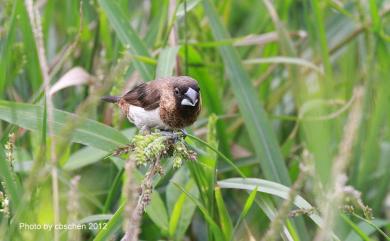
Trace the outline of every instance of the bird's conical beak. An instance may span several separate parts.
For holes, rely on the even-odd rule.
[[[199,93],[193,89],[189,87],[187,91],[184,95],[185,96],[183,100],[181,101],[181,105],[190,106],[195,106],[199,100],[198,101]]]

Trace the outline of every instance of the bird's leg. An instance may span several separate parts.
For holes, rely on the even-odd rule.
[[[147,135],[151,134],[151,132],[150,128],[149,128],[146,126],[142,126],[140,129],[140,133],[143,135]]]
[[[184,139],[188,134],[188,132],[183,128],[179,130],[182,132]]]
[[[164,136],[171,137],[169,138],[173,138],[175,137],[175,133],[173,131],[169,130],[167,130],[159,129],[159,133]]]
[[[183,133],[182,135],[182,130],[181,132],[176,132],[173,130],[162,130],[160,129],[159,131],[161,135],[162,135],[174,140],[174,142],[180,141],[179,140],[182,136],[183,135],[185,136]]]

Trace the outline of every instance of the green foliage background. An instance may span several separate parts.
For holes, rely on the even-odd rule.
[[[389,24],[390,0],[288,0],[282,1],[260,0],[183,0],[111,1],[107,0],[77,1],[34,1],[34,15],[39,21],[31,22],[29,0],[0,0],[0,123],[1,127],[0,168],[1,191],[0,240],[118,240],[122,237],[123,209],[124,158],[108,156],[117,148],[127,144],[137,130],[120,115],[118,108],[100,103],[98,98],[105,94],[120,95],[139,83],[170,75],[189,75],[198,80],[201,89],[203,110],[199,120],[188,130],[190,134],[186,140],[198,153],[198,162],[187,162],[179,169],[172,168],[172,160],[164,160],[165,176],[155,178],[152,201],[143,215],[140,240],[261,240],[269,230],[277,231],[268,240],[318,240],[318,233],[326,215],[324,205],[334,202],[331,240],[389,240],[390,180],[390,33]],[[346,177],[346,184],[361,192],[361,201],[372,209],[373,219],[368,220],[369,209],[360,205],[347,192],[339,204],[331,194],[338,180],[335,173]],[[75,222],[88,225],[86,230],[28,230],[19,224],[67,224]],[[134,175],[140,183],[147,168],[139,168]],[[14,149],[7,146],[11,132],[15,134]],[[302,173],[304,180],[302,186],[291,188]],[[43,48],[39,49],[36,34],[42,32]],[[348,136],[353,137],[347,152],[342,152]],[[303,163],[310,171],[303,174],[300,167]],[[288,217],[290,211],[303,213],[295,217]],[[43,68],[42,57],[46,60],[48,69]],[[298,192],[299,196],[291,200],[292,192]],[[353,115],[361,120],[347,121]],[[290,203],[286,213],[282,206]]]

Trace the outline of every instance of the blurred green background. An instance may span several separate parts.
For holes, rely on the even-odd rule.
[[[172,75],[188,75],[198,80],[201,89],[203,109],[199,120],[187,131],[205,142],[188,137],[186,142],[199,153],[197,162],[185,162],[180,169],[172,169],[172,160],[163,160],[166,175],[155,178],[152,201],[142,218],[139,240],[389,240],[390,220],[390,53],[390,1],[386,0],[257,0],[180,0],[110,1],[0,0],[0,192],[0,240],[120,240],[124,232],[121,204],[126,202],[123,192],[125,158],[108,156],[115,149],[127,144],[136,132],[134,126],[121,116],[117,107],[100,103],[101,95],[121,95],[141,82]],[[86,224],[84,229],[66,229],[64,224]],[[147,169],[140,167],[135,176],[140,182]],[[58,224],[56,229],[46,230],[38,224]],[[231,160],[235,166],[230,165],[225,159]]]

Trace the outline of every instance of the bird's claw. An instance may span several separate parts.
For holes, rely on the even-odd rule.
[[[184,128],[180,130],[182,132],[184,139],[188,134],[188,133]]]
[[[180,140],[181,138],[186,137],[187,133],[183,128],[180,132],[171,131],[161,130],[158,132],[163,136],[165,136],[169,138],[174,140],[176,142]]]

